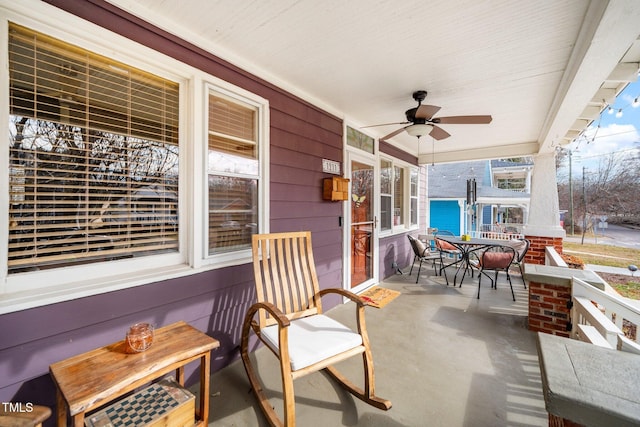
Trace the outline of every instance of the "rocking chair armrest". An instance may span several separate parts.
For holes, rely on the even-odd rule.
[[[247,313],[247,317],[253,317],[253,315],[261,309],[265,310],[275,319],[278,324],[279,328],[287,327],[290,325],[290,321],[283,312],[279,309],[273,304],[269,302],[255,302],[249,309]]]
[[[326,295],[331,293],[335,293],[347,298],[348,298],[360,306],[365,306],[366,302],[359,296],[350,291],[344,289],[338,288],[329,288],[320,290],[319,294],[321,298]]]

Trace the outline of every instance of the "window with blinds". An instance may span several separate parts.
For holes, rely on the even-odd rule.
[[[11,273],[178,251],[178,126],[179,88],[178,84],[15,24],[9,23],[10,118],[9,217],[8,268]]]
[[[208,243],[209,255],[213,255],[250,248],[252,235],[258,231],[258,192],[260,176],[258,152],[258,108],[213,91],[209,94],[208,103],[209,107],[208,114]]]

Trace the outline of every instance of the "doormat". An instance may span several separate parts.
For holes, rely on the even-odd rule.
[[[365,302],[367,304],[373,307],[378,308],[382,308],[393,300],[400,295],[401,292],[377,286],[373,286],[365,291],[359,295]]]

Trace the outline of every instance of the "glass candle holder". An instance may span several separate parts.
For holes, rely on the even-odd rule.
[[[149,348],[153,342],[154,332],[154,326],[148,323],[137,323],[130,327],[126,335],[127,343],[132,350],[136,352],[142,352]]]

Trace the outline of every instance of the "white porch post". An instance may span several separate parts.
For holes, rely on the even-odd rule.
[[[522,207],[523,213],[523,224],[527,224],[528,222],[530,208],[530,204],[524,204],[520,207]]]
[[[524,227],[525,234],[534,236],[557,237],[565,238],[565,231],[560,225],[557,185],[555,165],[555,152],[537,155],[535,158],[532,176],[529,213],[527,222]]]
[[[529,213],[527,221],[523,228],[523,233],[532,243],[526,257],[525,261],[535,264],[545,264],[545,246],[553,246],[560,254],[562,250],[562,242],[566,234],[564,230],[560,225],[556,174],[555,165],[555,152],[536,155],[534,161],[531,188]]]

